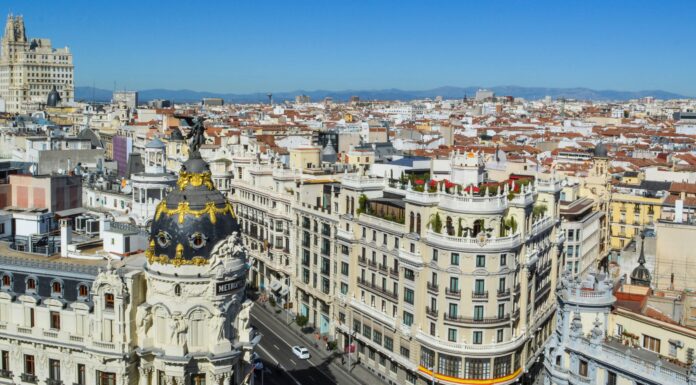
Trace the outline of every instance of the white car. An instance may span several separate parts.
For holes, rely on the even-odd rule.
[[[307,348],[306,348],[302,346],[293,346],[292,349],[293,354],[297,356],[298,358],[303,359],[308,359],[310,358],[310,354]]]

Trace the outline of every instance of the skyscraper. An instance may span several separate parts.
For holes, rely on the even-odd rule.
[[[0,63],[0,99],[4,100],[6,112],[25,112],[46,103],[49,94],[54,86],[62,101],[67,102],[74,101],[74,84],[72,55],[67,47],[61,48],[53,48],[50,39],[40,38],[27,39],[23,17],[9,15],[1,42]]]

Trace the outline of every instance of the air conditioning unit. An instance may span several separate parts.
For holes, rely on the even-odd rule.
[[[86,223],[86,233],[89,235],[95,235],[99,233],[99,226],[100,224],[98,219],[88,219]]]
[[[84,216],[79,216],[75,218],[75,230],[78,231],[83,232],[85,231],[86,223],[89,218],[90,217]]]

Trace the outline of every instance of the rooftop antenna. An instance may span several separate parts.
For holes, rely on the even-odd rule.
[[[268,93],[267,96],[269,101],[269,105],[272,105],[273,104],[272,93]]]

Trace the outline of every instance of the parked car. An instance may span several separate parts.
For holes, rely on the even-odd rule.
[[[302,346],[293,346],[292,349],[293,354],[297,356],[298,358],[303,359],[308,359],[310,358],[310,354],[307,348],[306,348]]]

